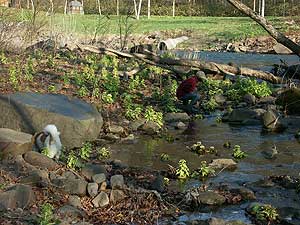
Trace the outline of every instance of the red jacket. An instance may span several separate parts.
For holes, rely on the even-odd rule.
[[[177,98],[180,99],[185,95],[189,93],[194,92],[197,86],[197,84],[199,81],[196,75],[185,80],[181,83],[177,89],[176,94]]]

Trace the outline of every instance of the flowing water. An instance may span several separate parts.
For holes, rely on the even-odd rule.
[[[192,132],[187,133],[183,131],[173,130],[168,131],[175,137],[174,142],[168,142],[164,138],[140,137],[135,144],[116,144],[112,146],[113,154],[113,158],[119,159],[131,166],[134,166],[159,170],[166,170],[168,163],[176,168],[179,159],[185,159],[191,169],[197,168],[203,160],[209,161],[215,158],[232,158],[232,149],[224,149],[223,144],[229,141],[233,147],[235,145],[240,145],[242,150],[246,152],[248,156],[244,159],[239,161],[237,170],[231,171],[223,171],[215,177],[209,179],[207,182],[213,184],[227,183],[232,187],[244,186],[249,187],[255,192],[258,202],[267,203],[279,208],[290,207],[300,210],[300,199],[298,194],[294,191],[288,191],[277,187],[261,188],[251,184],[271,175],[284,175],[299,176],[300,168],[300,144],[294,137],[296,130],[300,128],[300,121],[294,124],[294,129],[290,129],[281,134],[262,134],[262,126],[233,126],[226,123],[216,123],[216,116],[212,116],[201,120],[194,122]],[[218,53],[209,53],[201,52],[200,57],[206,60],[224,63],[231,61],[243,65],[255,67],[269,66],[273,63],[277,63],[282,56],[272,55],[244,55],[232,53],[228,54]],[[205,219],[213,216],[229,220],[241,220],[250,224],[250,220],[245,214],[245,208],[250,203],[246,203],[241,205],[233,205],[222,207],[218,210],[214,212],[204,213],[192,213],[181,216],[175,224],[179,224],[183,221],[188,221],[196,219]],[[201,141],[206,147],[213,146],[218,150],[218,156],[213,155],[199,156],[189,151],[187,148],[198,141]],[[275,144],[279,152],[276,158],[271,160],[264,157],[261,151],[270,150]],[[295,63],[299,62],[299,58],[294,56],[284,56],[283,59],[289,63]],[[201,181],[191,180],[185,186],[186,189],[192,187],[201,185]],[[170,156],[171,160],[167,163],[160,160],[160,155],[165,152]]]

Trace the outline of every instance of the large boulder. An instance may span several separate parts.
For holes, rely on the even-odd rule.
[[[229,117],[223,117],[223,119],[224,121],[240,123],[244,122],[251,119],[260,119],[260,113],[255,110],[249,109],[235,109],[227,116]]]
[[[283,106],[287,113],[287,114],[294,115],[300,115],[300,89],[296,88],[290,88],[292,89],[288,89],[280,94],[276,100],[276,104]]]
[[[71,148],[81,146],[83,142],[96,139],[103,124],[103,120],[99,112],[89,104],[76,98],[70,98],[67,96],[56,94],[21,93],[14,93],[16,94],[0,95],[0,112],[1,116],[0,121],[0,126],[33,134],[35,132],[41,131],[47,124],[55,124],[61,133],[61,140],[64,146]]]

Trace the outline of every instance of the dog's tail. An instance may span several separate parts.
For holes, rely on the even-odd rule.
[[[62,146],[59,135],[60,135],[60,132],[58,131],[56,126],[52,124],[47,125],[44,129],[43,132],[48,133],[51,135],[51,139],[57,144],[55,145],[61,149]]]

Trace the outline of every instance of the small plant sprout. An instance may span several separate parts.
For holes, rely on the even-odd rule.
[[[82,165],[80,161],[76,155],[75,155],[74,151],[71,151],[68,156],[67,159],[67,166],[68,168],[76,170],[77,169],[82,167]]]
[[[49,85],[48,87],[48,91],[51,92],[55,92],[56,90],[56,86],[54,85]]]
[[[110,150],[108,148],[104,147],[103,147],[99,149],[98,150],[98,157],[101,161],[102,160],[110,158],[111,154]]]
[[[165,177],[163,179],[165,187],[166,185],[167,187],[170,183],[170,182],[169,178]]]
[[[215,170],[208,166],[206,161],[202,161],[200,165],[199,172],[200,176],[203,178],[207,177],[212,174],[214,174]]]
[[[182,159],[180,161],[179,159],[178,168],[176,170],[176,174],[179,179],[185,179],[189,177],[190,175],[190,171],[187,165],[186,160]]]
[[[144,116],[147,121],[151,121],[157,123],[158,126],[161,127],[163,126],[163,114],[160,112],[155,111],[152,106],[147,106],[145,111]]]
[[[112,94],[105,92],[103,92],[102,95],[101,99],[102,99],[104,103],[109,104],[115,103],[114,102],[114,100]]]
[[[263,221],[267,221],[269,225],[270,223],[270,222],[274,221],[278,219],[279,215],[276,208],[268,204],[263,205],[255,204],[251,209],[251,213],[254,214],[255,218],[258,220]]]
[[[54,221],[54,215],[53,210],[54,210],[53,206],[49,203],[44,203],[41,207],[41,211],[38,217],[38,224],[41,225],[53,225],[57,223],[55,222]]]
[[[190,147],[191,151],[196,153],[200,155],[205,154],[205,146],[201,143],[203,142],[199,141],[198,142],[194,144]]]
[[[85,160],[88,160],[92,151],[92,144],[90,142],[86,142],[80,149],[80,157]]]
[[[165,162],[170,160],[170,156],[168,154],[164,153],[162,153],[160,157],[161,161],[164,161]]]
[[[45,147],[43,149],[42,147],[41,153],[46,156],[49,157],[49,152],[50,154],[49,148]]]
[[[246,153],[242,151],[240,146],[239,145],[235,145],[233,150],[233,154],[232,154],[235,159],[242,159],[246,157],[247,155]]]
[[[194,115],[194,117],[195,120],[200,120],[204,119],[204,116],[201,114],[198,114]]]
[[[219,114],[216,118],[216,122],[218,123],[222,123],[222,118]]]
[[[231,148],[231,143],[228,141],[226,141],[223,145],[224,148]]]

